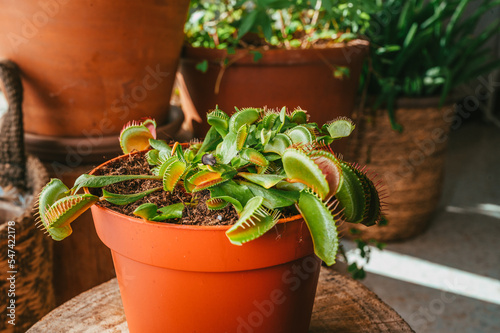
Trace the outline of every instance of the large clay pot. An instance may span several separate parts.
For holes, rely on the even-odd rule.
[[[98,235],[111,250],[128,325],[131,332],[198,332],[211,333],[230,332],[307,333],[320,269],[320,260],[314,255],[312,241],[306,224],[300,216],[280,221],[276,227],[258,239],[240,246],[231,245],[225,234],[229,226],[191,226],[152,222],[123,215],[104,207],[92,206],[92,214]],[[90,174],[98,174],[99,166]]]
[[[185,47],[182,55],[180,69],[185,83],[186,93],[203,121],[197,134],[202,137],[209,128],[205,119],[205,114],[216,106],[229,113],[234,112],[234,107],[249,107],[266,105],[270,108],[279,108],[286,106],[292,110],[297,107],[307,110],[311,116],[310,120],[322,124],[340,116],[349,116],[353,109],[363,60],[368,52],[368,41],[355,40],[348,43],[337,43],[334,47],[293,50],[278,49],[262,50],[262,58],[256,62],[253,59],[254,55],[248,50],[239,50],[233,55],[228,55],[225,50]],[[334,78],[334,66],[349,67],[350,75],[342,79]],[[208,60],[208,69],[205,74],[196,69],[196,65],[204,60]],[[222,63],[227,57],[230,64],[222,73]],[[183,109],[190,103],[182,101]],[[216,84],[219,76],[220,82]],[[186,96],[181,96],[185,100]]]
[[[98,132],[104,136],[118,134],[126,121],[151,115],[161,125],[167,121],[169,114],[170,98],[183,39],[183,26],[187,12],[189,0],[150,0],[138,1],[116,0],[99,1],[37,0],[1,0],[0,5],[0,58],[7,58],[16,62],[22,70],[25,93],[24,114],[26,132],[37,135],[65,137],[83,137]]]

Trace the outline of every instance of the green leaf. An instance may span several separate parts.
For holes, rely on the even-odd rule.
[[[53,222],[46,215],[47,210],[56,202],[60,199],[68,196],[70,191],[68,188],[61,180],[53,178],[47,185],[45,185],[40,194],[38,199],[38,203],[39,215],[45,229],[54,240],[60,241],[72,234],[72,229],[70,225],[65,226],[56,228],[52,228],[50,227]]]
[[[208,65],[209,65],[207,60],[206,59],[196,64],[195,68],[203,73],[206,73],[208,69]]]
[[[144,203],[138,207],[134,210],[133,214],[142,218],[149,221],[161,222],[167,220],[167,219],[182,218],[183,210],[185,206],[184,203],[178,203],[163,207],[158,209],[156,204],[150,203]]]
[[[342,80],[345,78],[349,78],[350,76],[350,71],[349,67],[341,66],[336,66],[333,72],[333,76],[337,79]]]
[[[385,45],[387,46],[377,48],[375,52],[376,55],[383,55],[386,53],[388,53],[397,52],[401,50],[401,46],[397,45]]]
[[[260,133],[260,141],[263,146],[267,145],[271,138],[273,133],[272,134],[272,130],[263,128],[262,129]]]
[[[308,226],[313,241],[315,254],[329,266],[335,264],[336,256],[338,249],[338,236],[335,221],[330,211],[325,205],[320,198],[306,190],[301,192],[297,207]]]
[[[262,10],[264,11],[259,11],[258,18],[258,25],[262,30],[264,37],[267,41],[270,41],[273,36],[273,31],[271,19],[270,19],[266,10]]]
[[[269,162],[260,152],[255,149],[251,148],[243,148],[240,152],[240,157],[258,166],[264,167],[268,166]]]
[[[206,201],[206,205],[209,210],[219,210],[223,209],[228,206],[228,202],[219,198],[211,198],[207,200]],[[236,200],[235,200],[236,202],[238,201]]]
[[[280,181],[286,178],[285,176],[276,175],[272,174],[258,174],[246,172],[241,172],[237,175],[246,179],[267,189],[271,188],[275,185]]]
[[[53,240],[58,241],[60,241],[64,239],[72,234],[72,229],[70,225],[66,225],[68,226],[53,228],[46,228],[47,231]]]
[[[59,179],[53,177],[48,184],[44,186],[44,187],[40,193],[38,201],[39,213],[42,219],[45,215],[47,209],[51,206],[58,200],[64,197],[69,195],[70,191],[66,185]]]
[[[307,123],[308,118],[307,114],[304,110],[298,109],[297,109],[292,112],[291,121],[298,124],[303,124]]]
[[[335,120],[326,126],[326,128],[328,132],[333,139],[337,139],[349,136],[352,132],[354,130],[355,126],[351,120],[349,119],[340,118],[340,119]]]
[[[245,206],[248,201],[253,197],[254,197],[253,193],[249,190],[247,186],[238,184],[232,180],[228,181],[213,187],[209,189],[211,193],[211,197],[216,197],[229,196],[234,198],[240,202],[242,206]]]
[[[286,134],[291,140],[293,144],[300,143],[309,144],[313,142],[315,139],[312,133],[304,126],[299,125],[287,131]]]
[[[229,132],[224,139],[222,143],[222,145],[220,149],[221,161],[222,164],[229,164],[234,157],[238,154],[237,143],[237,133],[235,132]]]
[[[71,233],[70,223],[72,222],[89,208],[99,200],[99,198],[91,194],[76,194],[63,197],[57,201],[46,210],[44,216],[42,216],[42,221],[46,229],[54,240],[60,240],[70,235]]]
[[[246,124],[245,124],[241,126],[237,133],[236,144],[236,148],[238,151],[242,149],[244,145],[248,135],[249,131],[249,126]]]
[[[142,218],[146,220],[150,220],[159,214],[158,213],[157,205],[152,203],[144,203],[138,207],[134,210],[133,214]]]
[[[267,160],[271,162],[273,161],[280,160],[281,158],[281,156],[277,154],[273,153],[266,153],[268,154],[264,155]]]
[[[286,112],[287,110],[285,105],[281,110],[279,115],[280,125],[278,129],[278,132],[280,132],[285,123],[286,117]]]
[[[146,153],[146,158],[149,165],[159,165],[161,164],[159,156],[159,151],[155,149],[152,149]]]
[[[220,196],[216,197],[212,197],[211,199],[216,199],[224,201],[233,205],[237,213],[239,214],[241,213],[243,209],[242,204],[238,200],[233,197],[229,196]],[[208,201],[207,204],[208,206]]]
[[[324,176],[328,184],[329,191],[326,197],[323,197],[324,200],[331,198],[337,191],[339,187],[342,182],[342,169],[339,161],[334,154],[326,150],[315,150],[310,152],[308,156],[309,156],[320,169]]]
[[[117,175],[99,176],[84,174],[77,178],[73,187],[72,192],[75,193],[82,187],[99,188],[109,185],[128,180],[141,179],[148,179],[157,180],[162,179],[157,176],[151,175]]]
[[[252,50],[250,50],[250,53],[253,54],[253,61],[256,62],[258,62],[261,58],[262,60],[263,55],[260,51]]]
[[[137,201],[141,199],[149,194],[159,190],[163,188],[159,187],[156,187],[139,193],[129,194],[118,194],[109,192],[103,189],[103,194],[102,198],[111,203],[117,205],[124,205],[132,203]]]
[[[444,40],[445,40],[445,44],[444,47],[448,46],[451,41],[451,38],[454,31],[454,29],[458,21],[462,15],[466,7],[470,1],[471,0],[461,0],[457,7],[446,28],[446,32]]]
[[[341,185],[335,196],[339,203],[343,213],[343,220],[353,223],[361,223],[368,226],[372,225],[381,219],[381,213],[380,200],[376,189],[371,180],[367,177],[365,173],[350,165],[341,161],[343,180]]]
[[[238,32],[238,39],[241,39],[245,34],[251,30],[257,18],[258,11],[254,10],[247,14],[249,15],[244,16],[239,27]]]
[[[201,159],[201,156],[206,152],[214,150],[221,141],[222,143],[222,137],[214,127],[211,127],[208,131],[206,135],[202,145],[199,150],[197,154]]]
[[[214,127],[221,136],[223,138],[227,135],[228,131],[229,123],[229,116],[224,112],[218,109],[218,106],[216,106],[216,109],[211,112],[207,114],[207,120],[208,124]]]
[[[167,152],[169,155],[171,152],[172,148],[164,141],[163,140],[149,139],[149,144],[152,148],[157,150]]]
[[[168,166],[163,176],[163,189],[166,191],[172,192],[178,182],[183,174],[187,167],[186,163],[180,160],[176,160]]]
[[[406,48],[412,43],[413,39],[414,38],[418,28],[418,24],[417,23],[413,23],[403,43],[403,48]]]
[[[368,205],[369,203],[369,192],[367,193],[368,189],[364,187],[362,182],[355,172],[353,167],[345,163],[340,163],[343,171],[343,181],[338,191],[335,196],[343,210],[343,217],[347,222],[358,223],[362,221]]]
[[[244,125],[250,125],[259,119],[260,115],[260,110],[253,108],[247,108],[236,112],[232,115],[229,121],[229,131],[235,133]]]
[[[324,136],[317,137],[316,141],[321,144],[328,146],[335,140],[329,135],[326,135]]]
[[[295,191],[299,192],[307,187],[305,184],[301,183],[290,183],[286,181],[281,181],[276,184],[276,188],[280,190],[289,191]]]
[[[276,136],[265,145],[263,151],[266,152],[272,152],[281,155],[283,155],[284,151],[293,144],[290,138],[286,134],[282,133],[277,133]]]
[[[154,139],[156,134],[155,130],[156,124],[154,120],[148,119],[139,125],[134,122],[127,124],[121,132],[119,140],[120,141],[120,145],[124,154],[128,154],[133,151],[141,151],[149,147],[149,139]]]
[[[182,214],[185,206],[185,204],[181,202],[182,203],[178,203],[163,207],[158,210],[161,214],[157,217],[154,218],[155,221],[162,221],[167,219],[178,218],[182,218]]]
[[[303,152],[296,149],[290,148],[284,151],[282,160],[284,168],[288,178],[293,181],[303,183],[320,195],[321,198],[326,198],[330,191],[328,183],[325,176],[317,164]]]
[[[231,228],[226,231],[226,234],[232,244],[241,245],[247,242],[255,239],[261,236],[273,227],[279,221],[279,213],[274,212],[271,216],[268,211],[263,208],[263,204],[264,198],[257,196],[248,201],[240,215],[239,219]]]
[[[272,112],[264,116],[261,122],[263,129],[271,130],[273,127],[276,121],[279,117],[280,116],[276,113]]]
[[[188,182],[196,186],[201,185],[204,183],[212,181],[221,178],[222,174],[221,172],[208,170],[201,170],[192,175],[191,174],[189,178],[186,177],[187,182]]]
[[[241,184],[246,185],[255,196],[260,196],[264,198],[264,203],[263,203],[266,208],[273,209],[290,206],[297,202],[299,198],[299,191],[288,191],[280,190],[272,188],[270,189],[266,189],[258,185],[247,182],[242,181]]]

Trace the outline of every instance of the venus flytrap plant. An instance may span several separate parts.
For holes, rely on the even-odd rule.
[[[155,137],[154,121],[147,119],[141,124],[133,123],[126,126],[119,137],[124,153],[150,148],[144,155],[151,167],[151,175],[129,175],[103,176],[81,175],[70,190],[58,180],[54,179],[44,188],[40,196],[40,215],[43,226],[54,239],[60,240],[72,233],[70,223],[80,214],[98,201],[106,200],[116,205],[129,204],[143,198],[153,192],[162,190],[170,192],[178,188],[193,195],[193,202],[160,207],[153,203],[144,203],[135,209],[134,214],[144,220],[157,222],[181,218],[186,205],[197,205],[197,192],[208,190],[211,198],[205,202],[209,210],[220,210],[232,204],[239,217],[238,221],[227,230],[226,234],[231,244],[240,245],[258,238],[275,226],[286,207],[295,207],[304,219],[310,230],[316,254],[329,265],[334,264],[338,249],[337,222],[343,221],[373,225],[381,218],[381,205],[377,189],[364,170],[341,160],[328,146],[335,140],[348,136],[355,127],[349,119],[338,119],[320,127],[314,123],[309,123],[306,111],[298,109],[290,113],[284,108],[279,111],[251,108],[239,110],[230,117],[217,108],[206,116],[211,127],[204,142],[185,145],[176,143],[171,146]],[[162,185],[139,193],[127,194],[111,193],[103,189],[101,197],[90,194],[76,194],[82,187],[98,188],[132,179],[151,179],[161,181]]]

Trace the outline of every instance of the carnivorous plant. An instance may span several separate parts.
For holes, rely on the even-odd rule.
[[[240,245],[258,238],[272,228],[279,221],[283,207],[295,206],[309,227],[317,256],[329,265],[334,264],[338,248],[338,237],[336,223],[343,221],[373,225],[381,218],[381,205],[377,188],[364,169],[344,161],[328,147],[333,141],[348,136],[355,127],[350,120],[342,118],[321,126],[307,122],[308,117],[306,111],[298,109],[288,113],[285,107],[280,111],[252,108],[239,109],[230,117],[218,107],[206,116],[211,127],[203,142],[184,146],[178,143],[171,145],[156,139],[154,120],[148,119],[141,123],[132,122],[123,129],[120,136],[120,144],[125,154],[150,148],[145,154],[151,169],[151,175],[109,175],[99,176],[84,174],[77,179],[71,190],[58,179],[52,179],[41,192],[39,199],[40,223],[53,239],[61,240],[70,235],[72,231],[70,223],[91,206],[103,199],[117,205],[132,203],[155,191],[171,191],[180,185],[190,194],[205,190],[210,191],[210,199],[205,203],[210,210],[218,210],[232,204],[239,217],[238,221],[227,230],[226,234],[231,244]],[[97,188],[131,179],[153,179],[162,181],[162,186],[138,193],[126,194],[110,193],[104,190],[101,197],[89,193],[81,194],[76,193],[83,188]],[[162,221],[182,217],[183,202],[159,208],[155,203],[144,203],[134,211],[135,215],[149,221]]]

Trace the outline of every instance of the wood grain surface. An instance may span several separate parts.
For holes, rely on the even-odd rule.
[[[309,333],[350,332],[371,332],[413,332],[409,325],[391,308],[379,299],[376,295],[361,284],[330,269],[322,267]],[[116,278],[115,278],[72,299],[51,312],[29,330],[28,333],[41,333],[50,332],[54,333],[99,332],[111,333],[120,332],[128,332],[127,326]]]

